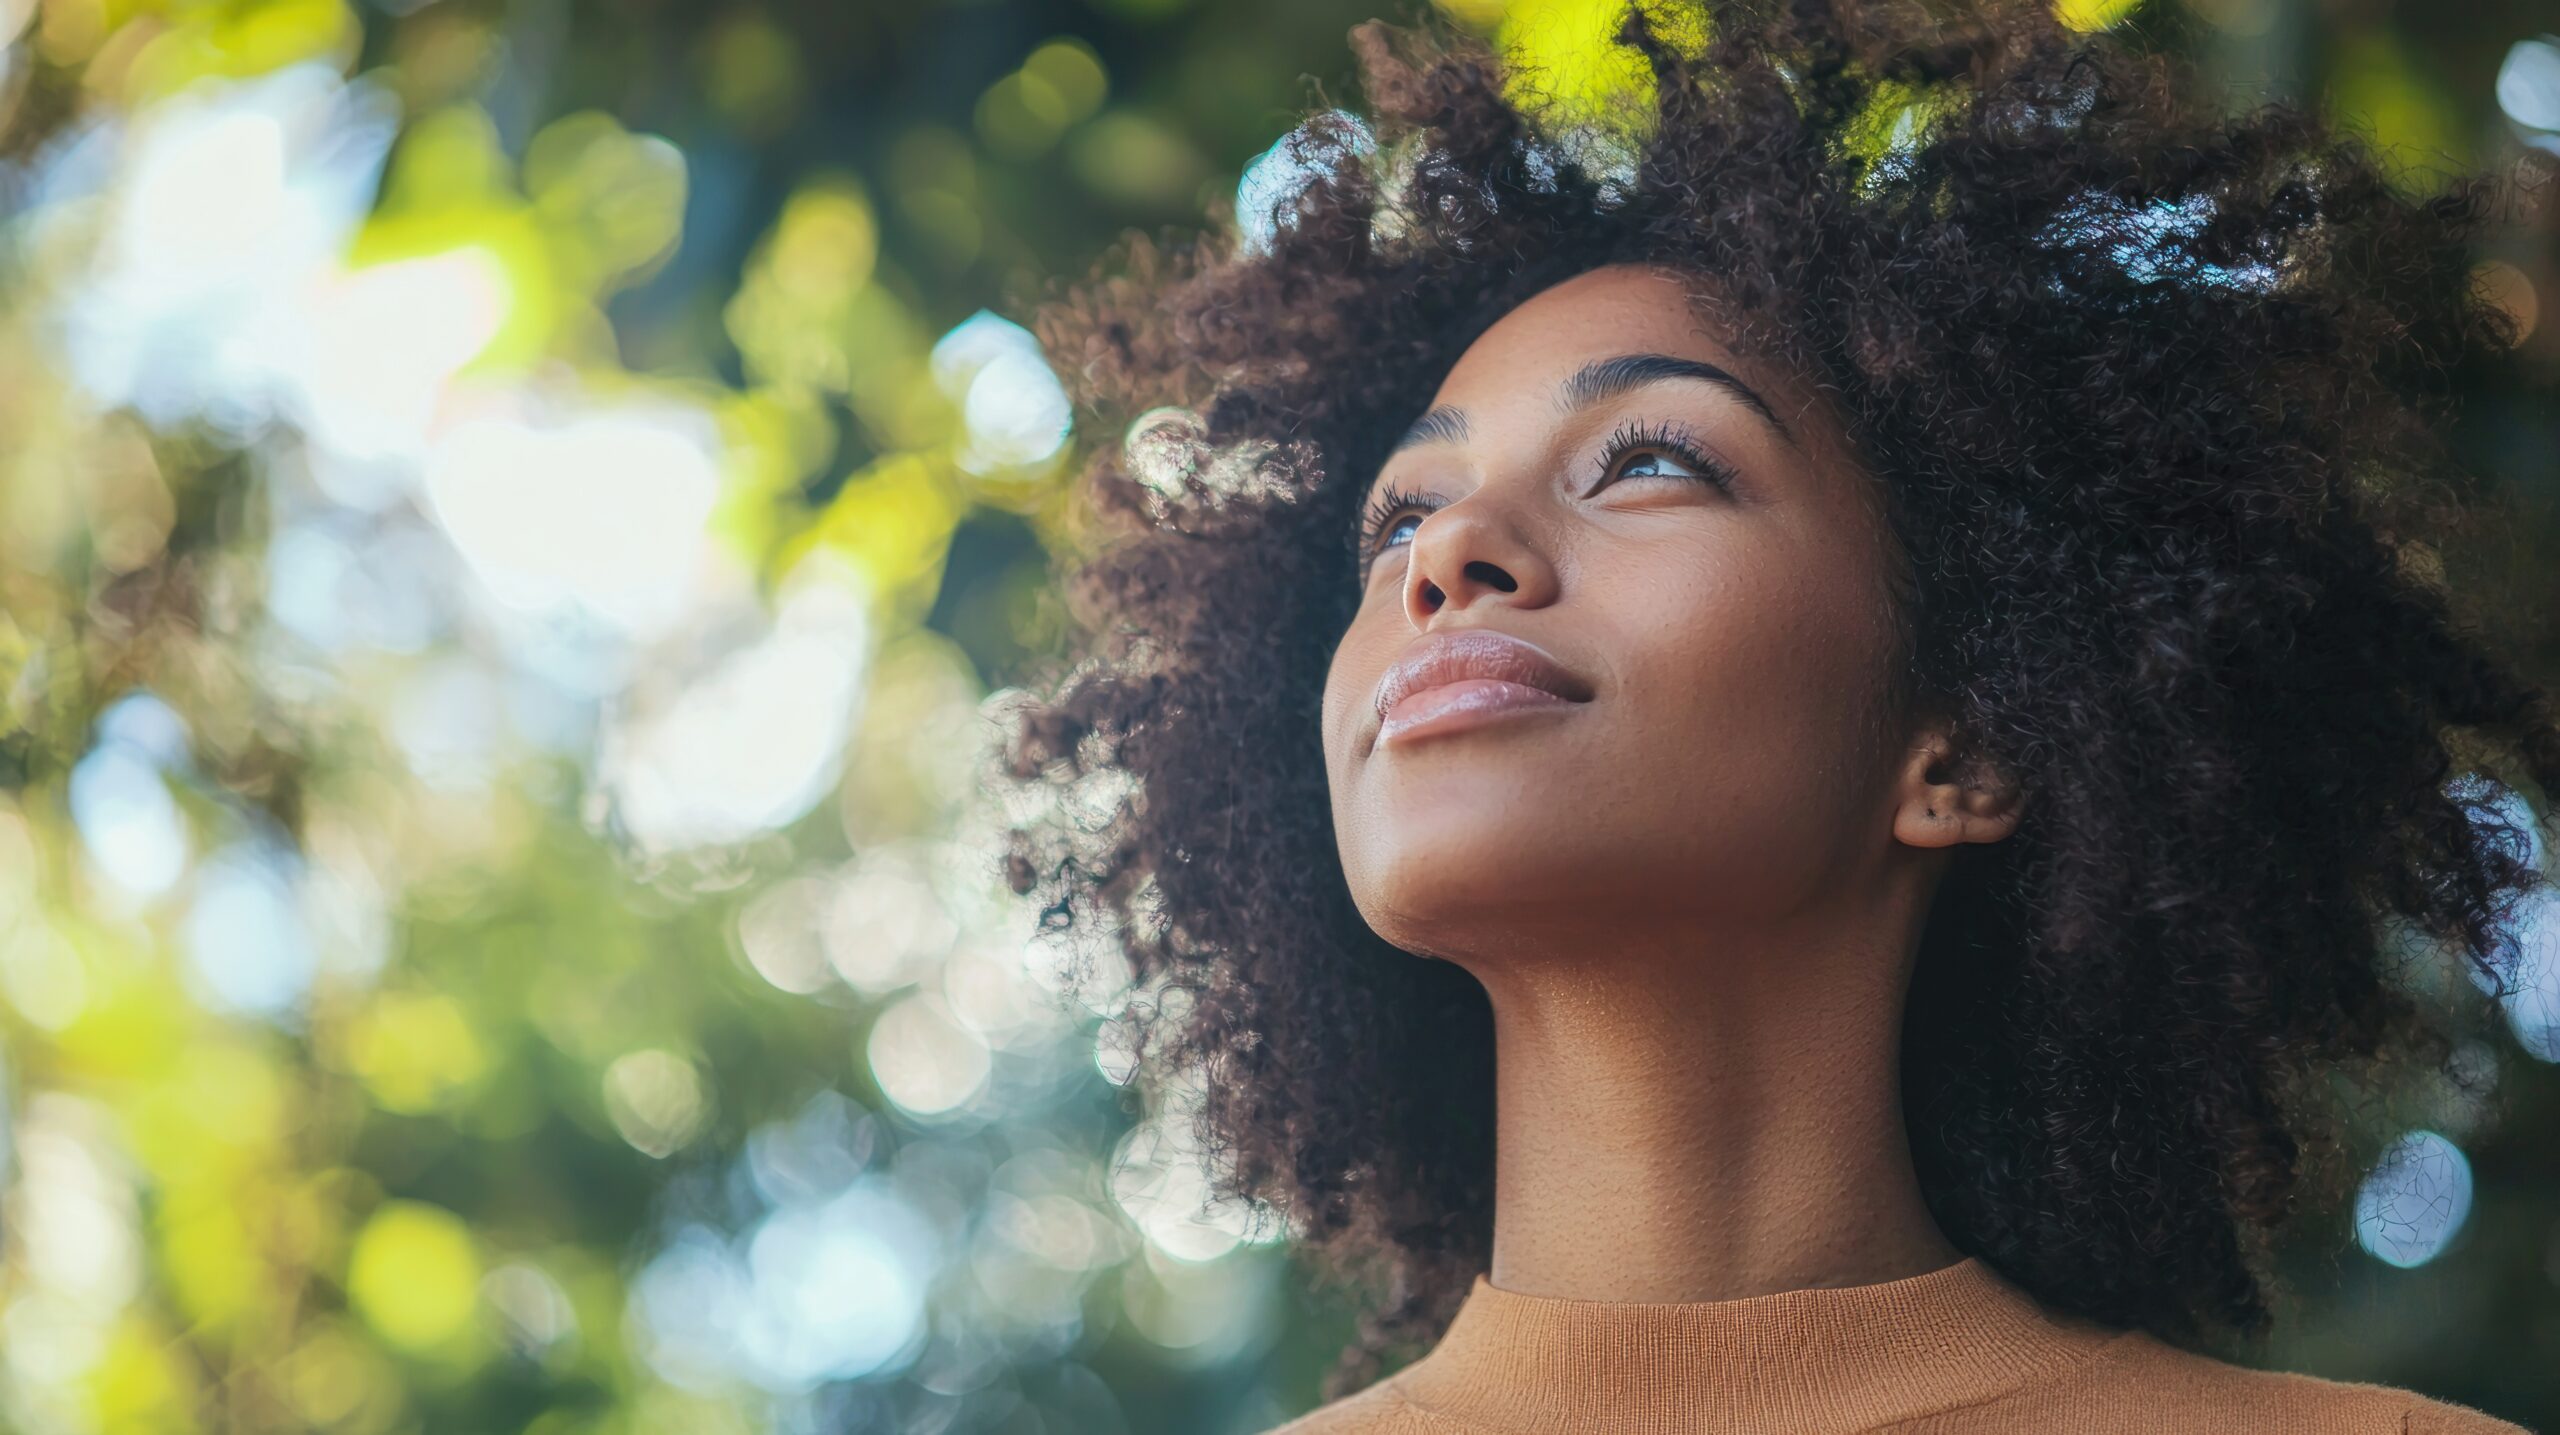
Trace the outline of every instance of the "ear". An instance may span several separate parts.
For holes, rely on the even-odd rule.
[[[1964,751],[1942,722],[1932,722],[1915,730],[1899,780],[1893,830],[1898,841],[1919,848],[1950,848],[1962,843],[1997,843],[2013,833],[2023,809],[2024,796],[2006,773]]]

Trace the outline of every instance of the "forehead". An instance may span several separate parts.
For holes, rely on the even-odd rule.
[[[1710,362],[1746,376],[1758,387],[1765,375],[1725,344],[1716,324],[1699,306],[1697,281],[1660,268],[1621,263],[1588,271],[1550,286],[1510,310],[1474,340],[1445,377],[1433,400],[1434,406],[1472,407],[1526,388],[1549,389],[1593,359],[1638,351]]]

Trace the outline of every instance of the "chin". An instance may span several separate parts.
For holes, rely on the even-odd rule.
[[[1343,862],[1357,909],[1374,932],[1398,948],[1430,956],[1454,957],[1484,949],[1540,911],[1586,909],[1593,891],[1591,864],[1575,861],[1546,841],[1554,831],[1547,823],[1488,817],[1460,821],[1453,813],[1443,820],[1399,823],[1385,840],[1347,844]]]

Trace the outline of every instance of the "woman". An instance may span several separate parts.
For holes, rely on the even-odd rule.
[[[2445,1061],[2455,1012],[2422,995],[2461,962],[2497,974],[2502,904],[2539,879],[2481,797],[2560,794],[2560,732],[2547,699],[2481,649],[2424,568],[2464,515],[2433,425],[2443,375],[2500,350],[2501,317],[2472,294],[2464,238],[2487,193],[2405,199],[2357,146],[2282,110],[2235,122],[2184,108],[2155,63],[2058,30],[2034,5],[1951,23],[1844,0],[1633,17],[1636,91],[1618,102],[1544,88],[1468,45],[1361,30],[1372,117],[1328,113],[1300,131],[1293,188],[1248,245],[1144,246],[1044,315],[1050,352],[1093,409],[1135,421],[1089,491],[1138,526],[1082,571],[1095,659],[1020,715],[1013,769],[1072,798],[1018,833],[1012,873],[1063,933],[1112,943],[1143,978],[1132,1024],[1157,1072],[1192,1074],[1199,1122],[1232,1186],[1388,1294],[1326,1405],[1290,1432],[2013,1431],[2513,1431],[2521,1427],[2407,1391],[2241,1368],[2191,1348],[2269,1322],[2269,1242],[2301,1210],[2328,1222],[2355,1163],[2328,1078]]]

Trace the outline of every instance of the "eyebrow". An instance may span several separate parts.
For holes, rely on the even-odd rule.
[[[1469,436],[1469,425],[1463,410],[1442,405],[1429,410],[1399,438],[1391,452],[1419,445],[1438,442],[1462,442]]]
[[[1652,353],[1634,353],[1596,361],[1575,372],[1557,391],[1558,408],[1568,415],[1651,383],[1679,379],[1704,382],[1721,388],[1755,412],[1791,445],[1796,441],[1787,426],[1758,392],[1729,371],[1711,363]],[[1399,438],[1389,454],[1422,444],[1463,441],[1470,434],[1465,411],[1444,405],[1428,411]]]

